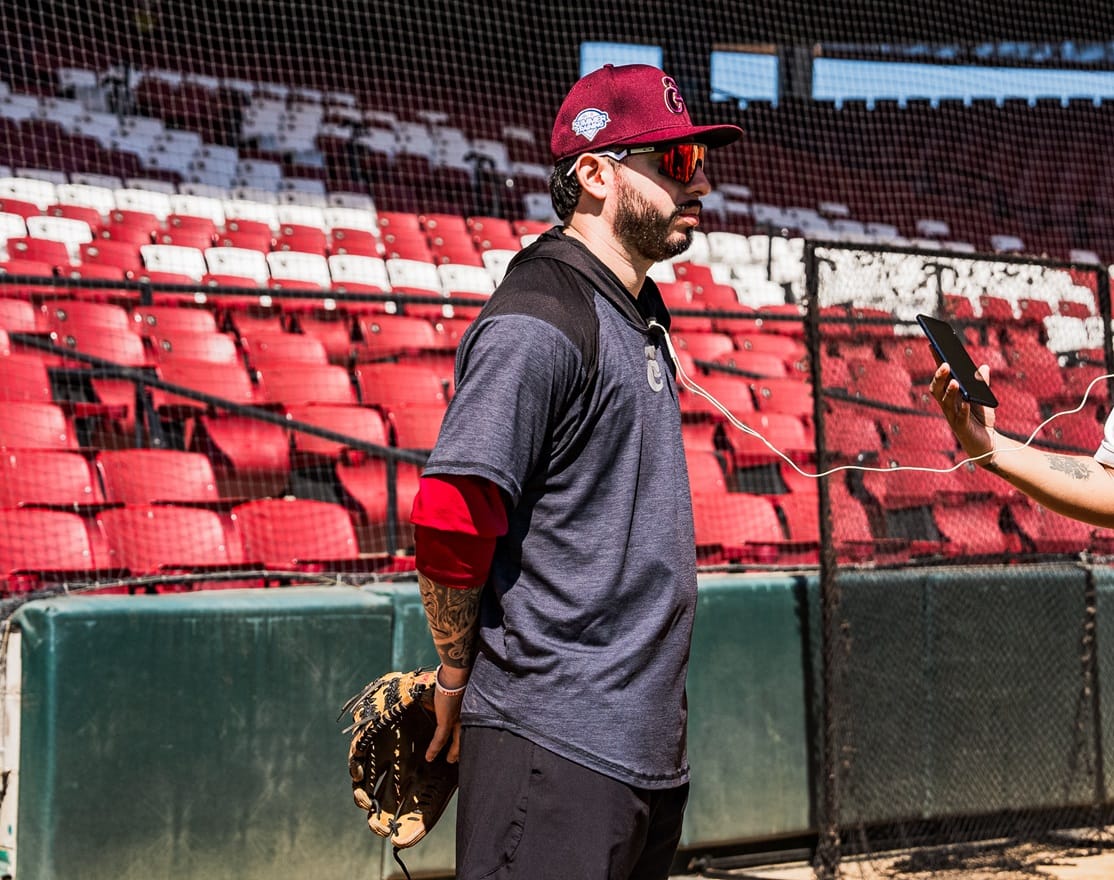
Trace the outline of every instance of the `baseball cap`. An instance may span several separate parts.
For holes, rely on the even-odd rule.
[[[616,145],[637,146],[693,140],[714,149],[735,142],[743,133],[739,127],[727,124],[699,126],[692,124],[685,102],[674,79],[652,65],[636,64],[615,66],[608,64],[584,76],[573,85],[558,111],[551,137],[551,151],[556,161]]]

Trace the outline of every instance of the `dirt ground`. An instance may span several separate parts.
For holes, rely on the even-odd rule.
[[[844,880],[1114,880],[1114,827],[1109,827],[1097,843],[1053,848],[1031,844],[1012,846],[989,845],[964,849],[910,851],[875,855],[869,858],[847,857],[840,862],[840,877]],[[813,868],[806,863],[799,862],[728,870],[710,869],[704,873],[689,875],[677,880],[702,880],[706,878],[733,878],[757,880],[814,880]]]

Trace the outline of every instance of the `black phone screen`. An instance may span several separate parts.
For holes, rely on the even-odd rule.
[[[998,407],[998,401],[988,385],[975,373],[977,368],[965,347],[961,338],[950,324],[945,321],[919,313],[917,320],[939,358],[948,364],[965,400],[990,407]]]

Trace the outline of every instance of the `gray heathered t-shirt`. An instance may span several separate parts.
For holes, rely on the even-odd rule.
[[[499,541],[483,600],[479,653],[464,702],[463,723],[509,729],[566,758],[640,788],[665,788],[687,782],[685,681],[696,594],[696,564],[691,505],[676,391],[661,332],[647,328],[649,316],[668,327],[668,317],[654,283],[648,281],[637,303],[584,247],[554,229],[519,255],[498,291],[465,335],[458,350],[456,390],[425,473],[479,475],[496,483],[508,498],[509,534]]]

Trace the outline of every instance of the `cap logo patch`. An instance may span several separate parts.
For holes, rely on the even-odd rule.
[[[590,143],[611,121],[609,115],[604,111],[594,108],[586,108],[578,113],[572,122],[571,127],[574,134],[584,137]]]
[[[666,108],[672,113],[677,114],[681,114],[685,112],[685,103],[680,93],[679,88],[673,78],[669,76],[665,76],[661,79],[664,90],[663,95]]]

